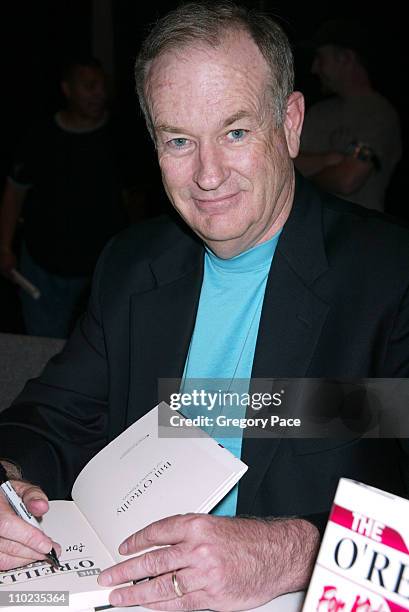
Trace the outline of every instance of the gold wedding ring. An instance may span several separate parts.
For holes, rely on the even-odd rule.
[[[176,572],[173,572],[172,575],[172,582],[175,593],[177,597],[182,597],[183,595],[183,593],[179,585],[178,580],[177,582]]]

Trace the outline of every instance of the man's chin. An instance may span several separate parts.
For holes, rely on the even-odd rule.
[[[210,232],[208,231],[202,233],[196,232],[206,245],[214,252],[221,257],[224,258],[233,256],[242,250],[238,245],[242,242],[243,236],[239,232],[230,230],[231,231],[225,230],[214,231]]]
[[[234,229],[227,227],[208,227],[204,228],[198,228],[196,232],[206,243],[210,242],[219,243],[227,243],[234,240],[239,238],[241,236],[241,232],[236,229]]]

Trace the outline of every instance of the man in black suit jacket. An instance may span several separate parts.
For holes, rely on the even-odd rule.
[[[90,457],[156,402],[158,379],[182,376],[195,323],[204,273],[204,242],[218,257],[227,260],[281,233],[267,279],[252,369],[252,377],[406,377],[408,373],[409,320],[408,315],[409,248],[408,233],[374,214],[318,193],[301,179],[295,179],[292,159],[297,155],[303,115],[302,95],[291,91],[290,47],[280,29],[272,21],[249,15],[229,5],[207,7],[201,3],[179,9],[160,22],[142,50],[136,73],[139,91],[157,149],[165,186],[172,202],[189,227],[163,218],[129,230],[108,244],[97,266],[89,308],[61,355],[52,360],[39,380],[29,383],[12,410],[2,416],[0,430],[3,456],[21,465],[25,478],[40,483],[49,495],[66,496],[77,473]],[[250,469],[240,485],[237,512],[259,517],[299,517],[274,520],[196,516],[170,517],[128,538],[128,555],[155,543],[169,546],[128,561],[100,575],[101,584],[119,584],[150,575],[152,580],[113,592],[113,604],[149,603],[157,609],[248,609],[283,593],[305,587],[317,549],[319,516],[328,511],[339,476],[349,476],[405,494],[409,482],[407,442],[356,439],[351,441],[244,439],[241,456]],[[3,569],[40,556],[53,543],[43,534],[8,515],[0,530],[0,562]],[[40,515],[48,509],[43,491],[31,485],[15,483],[33,513]],[[4,461],[12,476],[15,466]]]

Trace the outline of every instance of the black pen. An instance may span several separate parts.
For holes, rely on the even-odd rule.
[[[39,522],[37,520],[27,509],[25,505],[11,484],[7,477],[7,474],[2,464],[0,462],[0,488],[4,494],[10,506],[18,516],[34,527],[40,528]],[[52,565],[58,569],[62,568],[55,551],[53,547],[50,552],[46,554],[46,556],[52,564]]]

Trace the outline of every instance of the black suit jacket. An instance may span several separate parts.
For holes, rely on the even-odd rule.
[[[62,353],[51,361],[40,379],[29,383],[12,408],[1,415],[0,431],[1,455],[21,464],[28,479],[40,482],[51,496],[66,496],[78,471],[96,451],[157,403],[157,378],[181,377],[199,301],[203,270],[204,247],[187,228],[162,217],[144,225],[135,226],[113,240],[104,251],[97,266],[89,308]],[[266,288],[253,367],[253,377],[407,377],[409,370],[409,320],[407,291],[409,283],[409,233],[372,212],[320,194],[305,181],[298,178],[293,209],[279,239]],[[409,489],[408,444],[406,440],[373,440],[357,438],[351,440],[323,439],[244,439],[242,459],[250,466],[239,487],[238,512],[259,515],[309,515],[328,511],[339,477],[351,477],[406,496]]]

